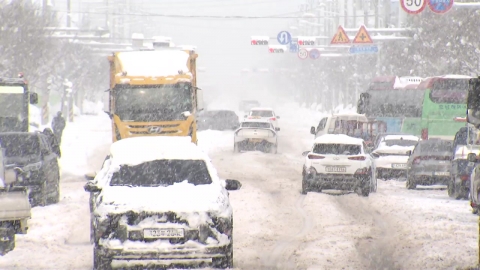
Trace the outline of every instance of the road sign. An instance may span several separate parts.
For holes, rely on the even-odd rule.
[[[283,45],[289,44],[291,41],[291,36],[289,32],[285,31],[282,31],[278,33],[277,38],[278,42]]]
[[[454,3],[454,0],[427,0],[428,2],[429,7],[434,13],[441,14],[448,12],[452,7]]]
[[[364,25],[362,25],[358,31],[352,43],[357,44],[369,44],[373,43],[373,41],[370,36]]]
[[[331,44],[348,44],[350,43],[350,39],[349,38],[342,26],[339,26],[337,31],[331,41]]]
[[[287,47],[288,46],[282,45],[270,45],[269,48],[269,52],[272,53],[284,53],[288,50]]]
[[[294,53],[300,52],[299,51],[299,47],[298,43],[292,43],[294,42],[290,43],[289,50],[289,52]]]
[[[298,53],[298,57],[303,60],[308,58],[309,53],[308,52],[306,49],[303,48],[299,50]]]
[[[422,12],[425,8],[426,6],[427,0],[400,0],[400,2],[402,9],[406,12],[410,14],[418,14]]]
[[[317,49],[314,48],[310,50],[309,55],[310,58],[315,60],[319,58],[320,56],[320,51]]]
[[[298,45],[303,46],[315,45],[315,43],[316,37],[310,36],[299,36],[297,41]],[[293,43],[293,40],[292,41]]]
[[[373,54],[378,53],[378,46],[376,45],[369,45],[367,46],[353,46],[349,48],[350,55],[351,54]]]

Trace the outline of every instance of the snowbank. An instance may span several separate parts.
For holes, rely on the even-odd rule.
[[[99,101],[97,102],[93,102],[88,100],[84,100],[83,105],[83,114],[88,115],[97,115],[103,113],[104,106],[103,102]]]

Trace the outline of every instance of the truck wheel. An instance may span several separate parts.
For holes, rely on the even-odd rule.
[[[99,254],[97,245],[95,245],[94,248],[94,270],[111,270],[112,268],[111,264],[113,260],[112,259],[103,257]]]
[[[31,202],[32,207],[38,206],[42,206],[42,207],[47,205],[46,185],[46,181],[43,179],[42,185],[41,183],[40,186],[39,190],[32,194],[31,200],[30,204]]]
[[[15,248],[15,230],[14,226],[10,223],[3,223],[0,227],[0,239],[2,240],[0,243],[0,255],[4,255],[11,251]]]
[[[269,151],[270,149],[270,153],[275,154],[277,154],[277,145],[275,144],[276,145],[271,145]]]

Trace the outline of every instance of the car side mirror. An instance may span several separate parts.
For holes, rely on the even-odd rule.
[[[30,93],[30,104],[35,105],[33,104],[38,104],[38,94],[36,93]]]
[[[375,157],[375,159],[380,157],[380,155],[378,153],[372,152],[371,155],[374,159]]]
[[[275,131],[280,131],[280,129],[281,128],[277,127],[276,126]]]
[[[101,188],[94,184],[90,182],[88,182],[88,183],[84,185],[84,190],[87,192],[91,192],[89,193],[96,192],[100,192],[101,190]]]
[[[96,176],[96,174],[94,173],[88,173],[84,175],[85,179],[89,181],[92,180],[94,180]]]
[[[411,156],[412,152],[411,150],[408,150],[406,153],[407,156]]]
[[[476,154],[474,153],[469,153],[467,156],[467,160],[470,162],[475,162],[477,161]]]
[[[225,182],[225,189],[228,190],[238,190],[240,189],[242,185],[240,181],[232,179],[226,179]]]
[[[113,115],[108,111],[104,111],[110,118],[111,120],[113,117]]]
[[[302,156],[306,156],[311,152],[309,151],[304,151],[303,153],[302,151]]]
[[[316,130],[315,127],[312,126],[310,130],[310,132],[313,136],[314,135],[316,134]]]

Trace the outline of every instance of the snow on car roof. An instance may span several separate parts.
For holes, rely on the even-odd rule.
[[[253,111],[256,110],[260,110],[273,111],[273,108],[265,107],[254,107],[249,110]]]
[[[408,140],[419,141],[420,139],[419,137],[412,135],[388,135],[384,136],[383,140],[401,140],[399,139],[403,138],[403,140]]]
[[[112,162],[118,165],[129,165],[134,166],[146,162],[162,159],[174,159],[197,160],[209,160],[208,156],[196,145],[191,142],[191,138],[188,136],[146,136],[144,137],[136,137],[123,139],[112,144],[110,148],[110,153],[112,157]]]
[[[342,134],[326,134],[316,138],[314,141],[315,144],[347,144],[362,145],[363,141],[363,139],[356,138],[352,137]]]
[[[248,119],[244,119],[242,122],[242,123],[247,122],[255,122],[270,123],[270,120],[268,119],[262,118],[264,119],[260,118],[255,118],[251,119],[247,118]]]
[[[137,51],[119,52],[117,55],[121,63],[122,71],[127,72],[127,76],[144,76],[159,77],[174,76],[179,74],[179,71],[186,73],[190,72],[187,66],[189,55],[187,52],[180,50],[161,50],[159,51]]]

